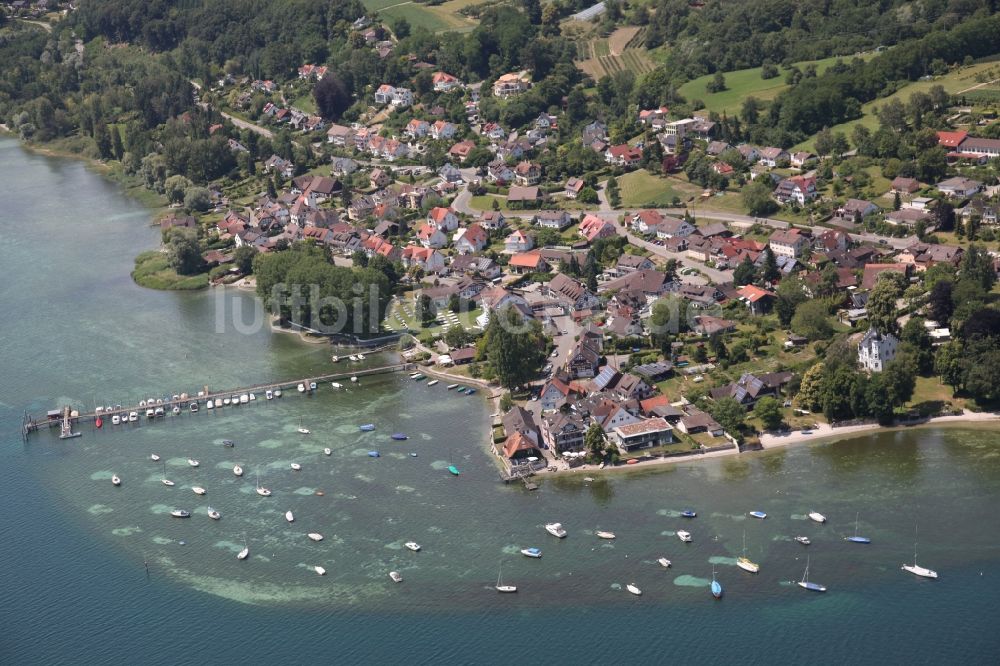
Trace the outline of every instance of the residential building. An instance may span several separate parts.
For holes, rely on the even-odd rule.
[[[940,182],[936,186],[937,189],[950,198],[963,198],[971,196],[981,191],[984,185],[979,181],[964,177],[953,177]]]
[[[462,83],[458,78],[442,71],[437,71],[432,76],[432,84],[435,92],[446,92],[461,87]]]
[[[514,177],[515,181],[518,185],[525,186],[535,185],[539,183],[541,179],[541,167],[537,164],[532,162],[522,161],[515,166],[514,171]]]
[[[609,147],[605,153],[605,162],[612,165],[624,168],[632,168],[636,167],[641,163],[643,150],[624,144]]]
[[[531,86],[530,78],[526,72],[521,72],[517,73],[510,73],[502,75],[493,83],[493,95],[498,98],[505,99],[519,94],[527,90]]]
[[[480,226],[489,231],[494,231],[504,229],[507,225],[506,219],[502,212],[498,211],[488,211],[481,213],[479,220]]]
[[[572,311],[586,310],[595,307],[599,302],[596,296],[591,293],[582,283],[560,272],[542,286],[546,293],[566,309]]]
[[[585,182],[581,179],[573,177],[568,179],[564,189],[565,196],[569,199],[576,199],[577,197],[585,186]]]
[[[438,272],[444,268],[445,264],[444,256],[434,248],[428,247],[421,247],[413,245],[409,245],[402,249],[401,260],[404,266],[408,268],[412,266],[416,266],[422,269],[426,273]]]
[[[777,230],[771,234],[768,241],[768,245],[773,253],[777,255],[787,256],[798,259],[808,245],[808,239],[796,229],[789,230]]]
[[[459,229],[454,240],[454,247],[459,254],[471,254],[479,252],[487,246],[489,239],[488,233],[479,225],[474,223],[463,229]]]
[[[459,221],[457,215],[454,210],[449,207],[434,207],[428,212],[427,223],[431,224],[445,232],[455,231],[458,227]]]
[[[540,205],[542,201],[542,193],[540,188],[536,186],[513,186],[509,188],[507,199],[508,204],[516,204],[521,207],[532,207]]]
[[[858,363],[866,370],[872,372],[880,372],[884,370],[887,364],[895,358],[899,341],[892,333],[882,334],[871,327],[862,338],[858,345]]]
[[[447,236],[436,226],[430,223],[425,223],[418,229],[417,238],[421,245],[427,248],[442,249],[448,242]]]
[[[526,252],[534,247],[534,241],[532,237],[520,230],[514,230],[505,240],[505,251],[511,253]]]
[[[539,400],[544,411],[557,410],[563,407],[567,403],[570,396],[570,385],[555,375],[546,382],[539,395]]]
[[[759,161],[767,167],[774,168],[780,163],[789,161],[789,156],[788,152],[780,148],[774,147],[767,147],[759,150]]]
[[[533,216],[533,221],[537,226],[561,231],[567,228],[573,224],[573,219],[567,211],[550,210],[548,211],[540,211]]]
[[[911,195],[920,189],[920,184],[916,179],[899,176],[892,181],[891,186],[890,193],[905,195]]]
[[[615,427],[612,431],[612,440],[623,454],[647,448],[652,448],[673,442],[672,426],[662,417],[656,417],[643,420],[639,422]]]
[[[761,374],[745,373],[735,382],[718,388],[710,389],[709,394],[714,401],[729,397],[734,399],[747,409],[752,408],[760,398],[767,396],[774,397],[780,397],[782,388],[790,382],[793,376],[792,372],[776,372]]]
[[[559,412],[543,418],[542,433],[543,440],[550,450],[560,454],[571,451],[581,451],[584,446],[584,438],[587,427],[581,416],[571,412]]]
[[[780,181],[774,192],[775,199],[784,204],[795,203],[802,206],[817,197],[816,181],[815,177],[795,176]]]

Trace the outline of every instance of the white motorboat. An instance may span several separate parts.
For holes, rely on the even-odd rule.
[[[359,361],[361,361],[365,360],[365,356],[362,354],[358,354],[357,357]]]
[[[190,458],[187,461],[190,466],[193,467],[197,467],[200,465],[200,461]]]
[[[427,383],[427,386],[433,386],[438,384],[439,382],[439,380],[434,379],[436,380],[432,380]]]
[[[207,513],[208,517],[213,520],[219,520],[221,517],[221,513],[213,508],[208,506]]]
[[[224,406],[230,406],[232,403],[231,398],[227,397],[226,397],[222,399],[222,401]]]
[[[275,398],[279,398],[282,396],[282,392],[281,389],[275,389],[274,392],[274,396]]]
[[[198,486],[193,486],[192,489],[193,492],[198,495],[205,495],[207,491],[206,490],[205,488]]]
[[[119,425],[121,421],[121,417],[117,414],[115,414],[114,416],[113,414],[111,421],[113,425]]]
[[[152,408],[147,408],[145,414],[148,419],[152,419],[155,415],[155,410]]]
[[[542,552],[539,548],[533,547],[528,547],[520,550],[521,554],[527,557],[532,558],[542,558]]]
[[[294,462],[290,464],[291,469],[295,471],[300,471],[302,467],[299,463]]]
[[[357,376],[352,376],[349,380],[353,383],[359,383],[359,380]]]
[[[181,411],[180,407],[176,405],[171,410],[174,415],[179,415]]]
[[[175,485],[175,483],[171,480],[164,478],[165,479],[161,479],[161,483],[166,486],[171,487]]]
[[[337,363],[340,361],[340,357],[337,355],[333,355],[332,358],[332,362]]]
[[[266,400],[272,400],[274,396],[272,390],[266,390],[265,392],[265,396]]]
[[[660,557],[657,561],[661,566],[665,568],[669,568],[672,564],[670,560],[664,557]]]
[[[111,476],[111,481],[114,486],[120,486],[121,484],[121,479],[115,474],[113,474],[112,478]]]
[[[199,404],[196,402],[191,402],[189,405],[189,411],[193,413],[197,413],[199,410]]]
[[[692,542],[692,537],[690,533],[683,530],[681,530],[676,533],[678,538],[683,542]]]
[[[154,411],[154,415],[157,417],[161,417],[164,416],[165,412],[163,407],[161,406],[157,406]]]
[[[358,360],[357,356],[355,355],[350,355],[349,358],[349,360],[353,362]]]
[[[550,523],[545,525],[546,531],[552,535],[558,538],[565,538],[568,534],[567,532],[560,523],[556,522],[557,523]]]
[[[331,449],[327,447],[328,448],[324,448],[324,454],[328,456],[329,456],[332,454],[332,450]]]
[[[300,427],[296,430],[301,434],[310,434],[311,431],[309,429],[302,427]]]
[[[213,400],[209,399],[206,403],[206,409],[210,410],[214,408],[214,404]]]
[[[240,465],[236,464],[238,465],[234,465],[233,470],[234,475],[238,476],[239,477],[243,475],[243,469]]]
[[[242,404],[248,404],[249,400],[249,394],[244,393],[240,395],[239,399],[239,403]]]
[[[221,398],[216,398],[215,400],[215,404],[216,408],[220,408],[224,406],[224,400]],[[228,398],[225,402],[229,403],[228,402]]]
[[[422,376],[421,373],[417,372],[410,374],[410,379],[416,380],[417,378]]]
[[[635,584],[626,584],[627,591],[636,596],[641,596],[642,592]]]
[[[337,382],[331,382],[331,384],[332,388],[336,389],[340,389],[344,386],[343,385]]]
[[[810,545],[811,543],[810,539],[806,536],[797,536],[793,538],[797,542],[803,545]]]
[[[158,455],[154,453],[150,455],[150,460],[154,461],[158,461],[160,460],[160,456],[158,456]]]
[[[421,550],[421,546],[418,543],[410,541],[412,542],[406,542],[404,545],[406,548],[414,552],[418,552]]]
[[[317,388],[317,383],[315,382],[310,382],[309,386],[309,390],[311,391],[315,391]]]
[[[250,394],[249,392],[249,401],[254,402],[252,401],[256,401],[257,397],[256,397],[255,393],[251,392]]]
[[[189,511],[181,509],[175,509],[170,511],[170,515],[174,517],[181,518],[187,518],[191,515]]]
[[[825,523],[827,519],[823,514],[816,512],[810,512],[808,515],[809,518],[815,522],[820,523]]]
[[[306,388],[304,384],[300,382],[297,386],[297,388],[298,392],[303,393],[305,392]]]
[[[323,540],[323,536],[321,534],[317,533],[313,532],[315,533],[309,533],[307,534],[308,538],[314,541],[314,542],[318,542]]]
[[[146,406],[146,401],[141,399],[138,405],[141,408],[145,408]]]
[[[612,540],[616,538],[616,536],[613,532],[607,531],[597,531],[596,536],[601,539]]]
[[[248,557],[249,553],[249,549],[246,543],[246,540],[243,540],[245,544],[243,549],[237,554],[237,560],[244,560]]]
[[[290,510],[285,512],[285,517],[286,521],[290,523],[295,521],[294,517],[293,512]]]
[[[314,566],[314,569],[317,574],[322,576],[326,574],[326,570],[322,567],[317,565],[318,566]]]
[[[390,571],[388,575],[393,582],[397,583],[402,582],[403,578],[399,572],[395,571]]]
[[[135,411],[130,411],[128,417],[129,422],[136,422],[138,419],[138,413]]]

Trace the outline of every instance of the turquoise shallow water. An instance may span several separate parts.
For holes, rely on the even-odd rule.
[[[0,317],[0,483],[9,504],[1,519],[0,663],[99,663],[430,662],[493,663],[528,658],[544,662],[847,663],[994,663],[1000,528],[994,509],[1000,499],[1000,436],[996,432],[940,429],[873,435],[842,442],[585,481],[580,477],[548,478],[535,493],[500,485],[482,444],[488,408],[479,397],[463,397],[398,376],[373,379],[346,394],[324,387],[312,399],[290,394],[280,401],[99,431],[84,425],[82,438],[63,443],[47,432],[22,445],[16,430],[22,409],[38,413],[68,400],[78,405],[303,376],[329,368],[328,350],[264,331],[244,335],[216,325],[218,312],[251,311],[253,297],[235,291],[178,295],[141,290],[127,278],[134,254],[155,244],[158,232],[145,226],[147,213],[78,163],[34,157],[6,139],[0,142],[0,186],[9,202],[0,216],[0,260],[7,277],[0,290],[6,316]],[[912,556],[914,523],[920,523],[919,562],[942,573],[936,582],[919,580],[898,570]],[[826,595],[811,595],[789,583],[799,578],[809,552],[812,579],[831,588]],[[749,556],[762,565],[756,577],[735,568],[745,529]],[[505,581],[519,585],[519,594],[501,597],[491,590],[502,559]],[[541,528],[548,521],[562,520],[571,534],[558,542]],[[860,532],[874,540],[868,547],[846,543],[860,511]],[[720,603],[708,595],[713,565],[727,593]],[[147,460],[152,451],[162,456],[175,488],[160,485],[163,467]],[[275,496],[264,500],[252,492],[258,471]],[[530,545],[544,549],[541,560],[524,559],[516,551]],[[245,534],[253,555],[246,563],[234,559]],[[804,520],[811,509],[829,516],[825,527]],[[197,512],[185,521],[166,515],[174,506]],[[405,582],[394,586],[385,575],[392,568],[403,572]],[[620,589],[630,581],[644,590],[639,600]],[[807,550],[790,539],[801,532],[815,540]],[[419,555],[400,548],[410,538],[425,546]],[[611,544],[593,536],[599,528],[619,534]],[[673,534],[688,528],[695,542],[682,545]],[[203,515],[207,505],[223,511],[218,523]],[[235,461],[248,469],[242,482],[230,472]],[[755,508],[769,513],[763,522],[744,517]],[[699,517],[687,522],[677,515],[689,505]],[[359,433],[358,423],[377,422],[375,433]],[[407,443],[388,440],[395,430],[410,434]],[[325,535],[318,545],[303,536],[311,530]],[[669,571],[654,563],[662,555],[674,561]],[[444,470],[453,462],[463,471],[457,479]],[[112,472],[124,478],[123,488],[110,486]],[[319,564],[328,570],[323,578],[306,568]],[[190,492],[194,484],[208,488],[204,498]],[[237,440],[235,449],[221,447],[223,437]]]

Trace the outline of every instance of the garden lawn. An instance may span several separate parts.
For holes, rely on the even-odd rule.
[[[622,206],[628,208],[652,206],[653,207],[664,207],[671,206],[674,198],[679,198],[683,203],[702,191],[698,187],[676,179],[667,179],[651,174],[643,168],[618,177],[618,182],[621,194]]]

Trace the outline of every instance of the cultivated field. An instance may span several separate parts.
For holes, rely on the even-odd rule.
[[[607,38],[595,38],[579,43],[577,67],[596,80],[619,71],[630,70],[639,75],[652,70],[655,65],[642,47],[644,36],[644,29],[636,26],[618,28]]]

